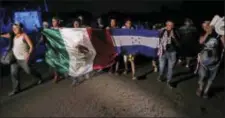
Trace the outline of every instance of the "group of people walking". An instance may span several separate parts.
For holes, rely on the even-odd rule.
[[[197,29],[194,25],[191,19],[186,19],[183,26],[176,30],[174,22],[169,20],[165,22],[165,27],[156,30],[160,30],[158,49],[158,58],[152,59],[152,64],[155,72],[159,71],[158,81],[162,82],[166,80],[168,86],[172,88],[173,71],[176,63],[185,62],[187,68],[189,68],[192,60],[198,56],[198,63],[199,83],[198,81],[199,86],[196,92],[198,96],[202,96],[207,99],[209,89],[212,83],[215,78],[218,71],[221,59],[221,52],[224,47],[224,36],[218,36],[215,32],[212,26],[210,26],[210,21],[204,21],[202,24],[202,29],[205,31],[199,36]],[[31,40],[27,34],[23,30],[22,24],[18,23],[14,23],[12,27],[12,32],[10,33],[2,34],[1,37],[7,38],[11,40],[11,46],[8,52],[14,54],[15,59],[10,62],[11,66],[11,78],[13,86],[13,91],[9,93],[10,96],[15,94],[20,91],[20,81],[18,76],[19,68],[21,68],[27,73],[33,75],[36,80],[34,80],[34,84],[41,84],[43,79],[39,73],[34,70],[29,66],[29,62],[30,56],[33,50],[33,45]],[[128,65],[130,62],[131,66],[132,79],[135,80],[137,79],[136,73],[135,60],[136,55],[130,54],[127,55],[119,55],[115,60],[115,64],[109,68],[109,73],[114,73],[118,75],[119,66],[121,63],[119,58],[123,58],[124,68],[123,74],[128,74]],[[96,28],[106,29],[107,30],[119,28],[116,18],[111,18],[107,27],[106,27],[98,20]],[[59,29],[63,26],[60,25],[60,19],[55,16],[52,20],[52,28],[45,20],[43,23],[43,28]],[[83,17],[81,16],[73,21],[73,28],[92,28],[88,26],[83,24]],[[67,77],[59,73],[58,73],[56,69],[53,69],[53,79],[55,83],[60,79]],[[127,19],[124,23],[124,25],[120,28],[125,29],[134,29],[131,19]],[[47,40],[43,35],[40,40],[47,43]],[[201,59],[207,60],[207,62],[201,63]],[[89,78],[89,73],[84,77]],[[204,83],[204,79],[207,79],[207,83]]]

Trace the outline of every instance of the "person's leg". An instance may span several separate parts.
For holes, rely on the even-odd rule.
[[[209,71],[209,78],[206,85],[203,95],[204,98],[208,98],[208,92],[211,86],[213,81],[216,77],[218,71],[218,67],[217,67],[214,69]]]
[[[115,70],[115,75],[119,75],[118,72],[119,68],[119,64],[120,64],[119,60],[116,61]]]
[[[53,83],[57,83],[59,79],[59,74],[53,69],[54,70],[53,73]]]
[[[176,61],[176,52],[172,52],[168,53],[167,57],[168,55],[167,59],[168,57],[168,64],[167,79],[167,84],[170,86],[168,87],[172,87],[171,84],[172,77],[173,73],[173,69],[175,65]]]
[[[157,73],[158,69],[156,59],[154,59],[152,61],[152,65],[155,73],[156,71]]]
[[[126,70],[122,73],[126,75],[128,71],[128,57],[129,56],[125,55],[123,57],[125,69]]]
[[[159,57],[159,77],[156,79],[159,81],[163,81],[164,77],[164,73],[166,61],[166,53],[163,54],[163,55]]]
[[[111,74],[113,73],[113,69],[115,64],[113,64],[109,69],[108,73]]]
[[[191,59],[191,57],[186,57],[186,67],[189,68]]]
[[[110,67],[108,73],[110,74],[115,73],[116,75],[118,68],[117,69],[118,63],[118,55],[115,59],[115,63]]]
[[[135,76],[135,71],[136,73],[135,68],[135,61],[134,63],[135,59],[134,55],[129,55],[129,61],[131,64],[132,76],[132,80],[136,80],[137,78]]]
[[[199,78],[198,82],[199,86],[196,92],[197,96],[201,96],[202,94],[202,93],[204,86],[204,79],[206,76],[207,71],[206,73],[207,70],[201,65],[199,65],[199,69],[198,74],[199,72]]]
[[[13,95],[20,91],[20,81],[18,75],[19,71],[19,67],[17,63],[14,63],[10,65],[11,78],[12,84],[12,92],[9,93],[9,96]]]
[[[35,70],[30,68],[28,64],[25,60],[18,60],[18,65],[28,74],[32,75],[34,77],[31,79],[36,79],[34,83],[35,84],[41,84],[42,80],[42,77],[40,73],[39,73]]]

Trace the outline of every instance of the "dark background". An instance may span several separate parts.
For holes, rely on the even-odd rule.
[[[196,24],[200,24],[204,20],[211,20],[214,15],[218,14],[222,16],[224,15],[224,1],[149,1],[145,0],[131,1],[125,0],[121,1],[117,0],[111,1],[113,0],[103,0],[105,1],[99,0],[46,0],[48,6],[49,12],[45,13],[44,0],[25,0],[27,1],[21,0],[17,1],[9,0],[2,0],[0,6],[6,8],[10,16],[14,11],[31,10],[36,10],[38,9],[43,12],[43,20],[49,20],[51,17],[56,15],[61,17],[65,22],[71,18],[77,17],[78,15],[82,14],[86,20],[87,23],[90,23],[91,20],[95,19],[99,16],[103,17],[106,23],[109,17],[114,17],[118,18],[122,23],[125,18],[130,18],[135,21],[149,21],[153,23],[163,22],[168,19],[174,20],[177,25],[182,24],[185,17],[189,17],[193,19]]]

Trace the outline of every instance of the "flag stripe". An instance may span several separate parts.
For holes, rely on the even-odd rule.
[[[118,54],[141,54],[146,56],[155,57],[157,56],[157,47],[159,39],[159,32],[154,30],[130,30],[118,29],[114,29],[116,30],[111,30],[111,32],[114,44],[115,50],[116,50]]]
[[[115,47],[115,51],[116,49],[118,53],[121,53],[126,55],[131,54],[136,55],[134,54],[139,54],[149,57],[156,57],[157,55],[157,50],[156,48],[152,48],[144,46],[133,45],[131,46],[125,46],[119,47]]]
[[[60,30],[44,29],[42,33],[45,35],[48,40],[47,41],[47,50],[45,58],[46,62],[58,72],[61,73],[67,73],[69,70],[69,54],[68,54],[66,49],[65,46],[63,39],[62,40],[61,35],[59,31]]]
[[[133,36],[137,36],[150,37],[158,37],[159,36],[159,32],[155,30],[139,30],[125,29],[112,29],[111,32],[112,35],[115,36],[122,36],[120,35],[124,36],[123,35]]]
[[[94,62],[94,69],[103,69],[109,67],[113,64],[114,64],[114,60],[117,54],[114,49],[114,45],[113,45],[110,33],[106,30],[99,30],[96,29],[89,31],[89,36],[91,37],[91,41],[95,49],[97,54],[95,59]]]
[[[64,41],[66,48],[67,51],[69,55],[70,60],[69,61],[69,75],[75,77],[83,75],[93,70],[93,62],[95,58],[96,54],[95,50],[90,41],[88,33],[86,29],[84,28],[80,29],[66,28],[62,28],[64,29],[60,29],[60,32]],[[90,51],[86,54],[80,53],[80,52],[77,47],[79,45],[81,45],[87,48]]]

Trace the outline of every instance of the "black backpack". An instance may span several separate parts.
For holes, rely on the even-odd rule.
[[[10,33],[9,45],[6,51],[2,56],[1,54],[1,60],[0,60],[2,64],[7,64],[5,65],[9,64],[14,63],[16,60],[13,53],[12,49],[13,45],[14,34],[15,33],[11,32]]]

